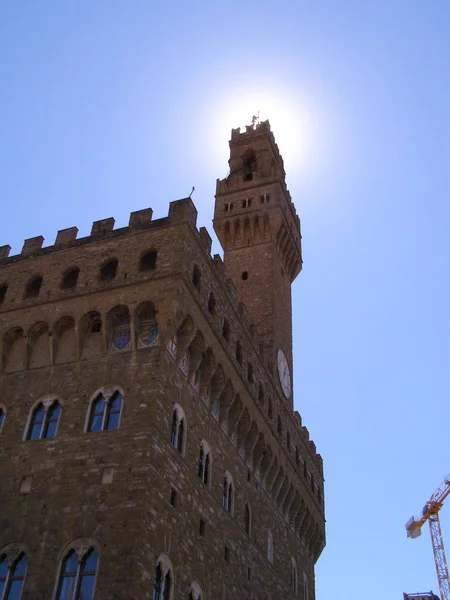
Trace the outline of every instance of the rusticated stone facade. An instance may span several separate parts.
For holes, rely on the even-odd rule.
[[[60,231],[53,246],[42,247],[43,237],[26,240],[21,254],[9,257],[9,246],[0,247],[0,338],[2,342],[0,392],[0,596],[12,598],[14,578],[24,600],[72,599],[83,584],[99,600],[148,600],[155,598],[206,600],[314,599],[314,566],[325,544],[322,460],[293,406],[292,395],[286,398],[278,381],[276,351],[282,345],[292,374],[290,283],[301,269],[299,222],[284,183],[284,169],[267,122],[241,133],[233,130],[229,178],[218,183],[214,224],[225,250],[224,260],[210,255],[211,240],[205,228],[196,229],[197,212],[191,198],[171,202],[168,217],[153,221],[151,208],[131,214],[129,226],[114,230],[114,218],[93,223],[91,235],[77,240],[77,228]],[[240,203],[230,226],[223,217],[226,202]],[[257,211],[241,201],[251,195],[266,198]],[[75,557],[75,571],[70,575],[70,556]],[[252,210],[248,228],[244,210]]]

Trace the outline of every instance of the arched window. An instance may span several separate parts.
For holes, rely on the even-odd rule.
[[[94,547],[80,545],[70,549],[63,559],[60,570],[55,598],[55,600],[93,600],[98,564],[98,553]]]
[[[91,404],[89,414],[87,430],[89,432],[97,432],[107,430],[114,430],[119,428],[123,401],[123,396],[118,390],[113,393],[99,393]]]
[[[2,406],[0,406],[0,432],[1,434],[2,427],[5,420],[6,412]]]
[[[1,600],[19,600],[21,596],[27,570],[28,562],[26,555],[23,552],[18,555],[16,559],[10,562],[5,554],[0,556],[0,596]]]
[[[100,281],[111,281],[115,278],[117,270],[118,264],[118,260],[114,258],[109,260],[103,264],[100,270]]]
[[[146,252],[141,256],[139,268],[140,271],[147,271],[156,269],[157,255],[157,250],[152,250],[147,252]]]
[[[208,485],[210,480],[211,454],[208,444],[203,440],[200,445],[199,457],[198,470],[198,475],[202,482],[206,485]]]
[[[59,419],[61,412],[61,406],[57,400],[46,400],[39,403],[33,410],[27,430],[26,439],[29,440],[49,439],[55,437],[57,431]]]
[[[195,287],[199,290],[200,290],[201,284],[201,272],[198,266],[194,265],[192,281]]]
[[[274,560],[274,553],[273,536],[271,531],[269,529],[268,533],[267,554],[267,558],[270,563],[273,564]]]
[[[298,579],[297,568],[296,563],[294,558],[292,556],[291,561],[291,563],[290,580],[291,589],[296,595],[298,591]]]
[[[245,532],[250,538],[251,534],[251,509],[249,504],[248,501],[245,505],[244,522],[244,526]]]
[[[74,288],[76,287],[78,279],[80,269],[78,267],[67,270],[63,276],[61,283],[61,289],[64,290]]]
[[[172,566],[169,559],[166,555],[162,555],[158,561],[155,573],[154,586],[152,600],[172,600],[173,592],[173,575]]]
[[[28,283],[26,287],[25,294],[25,299],[37,297],[39,295],[43,279],[42,276],[34,276]]]
[[[309,595],[308,580],[306,574],[307,573],[303,573],[303,600],[309,600]]]
[[[233,481],[231,476],[228,471],[224,473],[223,488],[223,508],[233,516],[234,502],[234,490]]]
[[[173,411],[172,419],[171,434],[171,443],[179,452],[183,454],[184,450],[185,434],[185,420],[183,410],[179,407],[177,405]]]

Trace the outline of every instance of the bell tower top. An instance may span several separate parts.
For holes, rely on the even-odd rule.
[[[233,281],[241,298],[247,306],[250,320],[254,325],[262,342],[268,365],[277,373],[280,380],[280,390],[292,404],[291,384],[292,362],[292,321],[291,284],[302,268],[300,221],[286,186],[284,164],[268,120],[260,123],[254,117],[251,124],[242,133],[240,128],[233,129],[230,142],[229,174],[224,180],[217,180],[214,219],[214,228],[224,250],[224,261],[227,274]]]

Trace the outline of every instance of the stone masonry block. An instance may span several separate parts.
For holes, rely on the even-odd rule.
[[[37,237],[30,238],[25,240],[24,243],[21,254],[24,255],[28,255],[33,253],[41,249],[44,241],[44,236],[35,236]]]

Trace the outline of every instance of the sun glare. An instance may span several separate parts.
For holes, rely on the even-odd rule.
[[[251,125],[253,116],[258,117],[262,122],[268,119],[286,166],[286,170],[298,169],[303,170],[311,166],[311,159],[313,155],[313,122],[312,113],[308,109],[306,105],[302,106],[297,103],[293,103],[285,96],[274,96],[255,92],[238,94],[230,101],[222,106],[219,112],[220,116],[216,122],[220,131],[216,131],[221,140],[229,138],[232,128],[241,127],[241,131],[245,129],[245,125]]]

